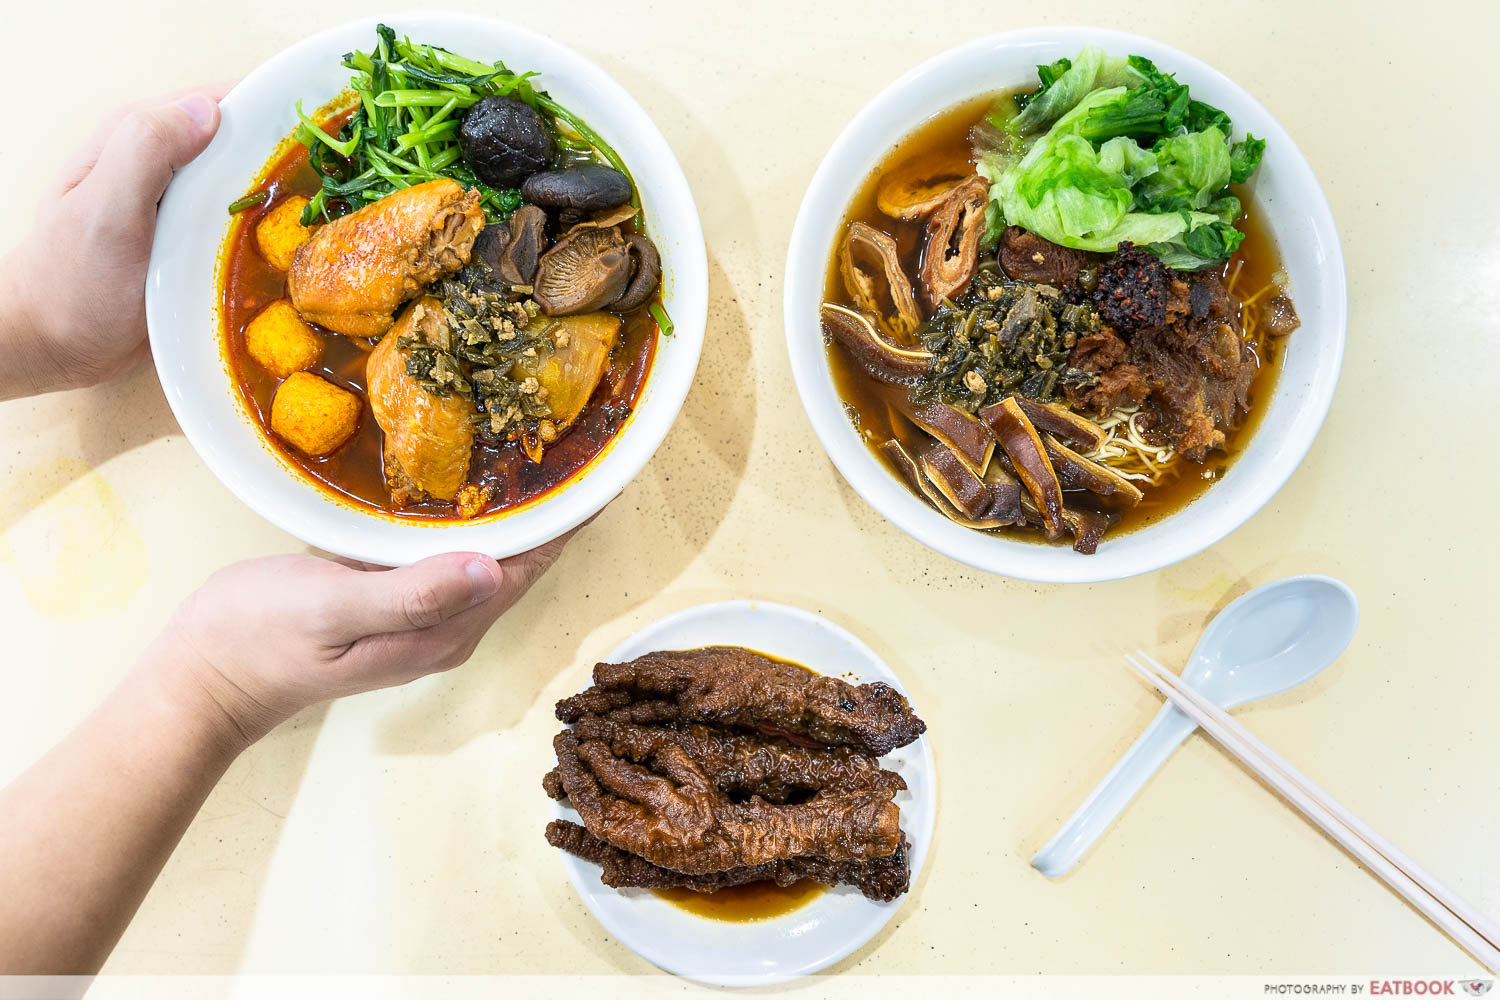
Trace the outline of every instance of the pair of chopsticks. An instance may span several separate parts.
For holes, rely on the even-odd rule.
[[[1470,904],[1413,862],[1410,858],[1328,794],[1238,722],[1144,652],[1138,649],[1135,656],[1124,656],[1131,666],[1203,729],[1343,847],[1492,972],[1500,973],[1500,929]]]

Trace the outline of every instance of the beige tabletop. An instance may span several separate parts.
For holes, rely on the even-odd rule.
[[[541,833],[549,811],[541,790],[556,697],[577,689],[594,659],[648,621],[697,603],[752,596],[813,609],[856,633],[892,663],[930,726],[942,795],[935,842],[921,879],[885,931],[835,970],[922,973],[1476,973],[1476,964],[1210,742],[1197,737],[1174,757],[1077,871],[1052,883],[1026,863],[1161,704],[1119,661],[1119,651],[1142,644],[1179,666],[1208,617],[1247,588],[1290,573],[1329,572],[1358,591],[1364,620],[1349,652],[1313,684],[1239,712],[1249,726],[1483,910],[1500,913],[1500,673],[1494,657],[1496,534],[1489,520],[1499,480],[1487,452],[1500,362],[1500,235],[1492,4],[1179,3],[725,3],[663,2],[471,5],[556,35],[600,62],[646,106],[679,156],[701,209],[710,263],[709,329],[696,384],[664,445],[637,479],[456,673],[306,712],[243,756],[208,802],[108,965],[111,972],[650,972],[652,967],[608,938],[584,909]],[[842,124],[892,78],[929,56],[979,34],[1049,22],[1094,24],[1148,34],[1216,65],[1256,95],[1295,137],[1322,181],[1344,240],[1351,301],[1348,355],[1329,419],[1303,466],[1265,510],[1212,550],[1154,575],[1095,587],[1046,587],[983,575],[928,551],[889,525],[850,490],[821,451],[794,393],[780,323],[784,249],[805,184]],[[182,435],[149,368],[104,387],[0,407],[0,631],[7,649],[0,699],[0,781],[26,766],[99,700],[194,585],[230,561],[303,548],[242,505],[209,473]],[[109,103],[245,72],[311,31],[369,13],[356,2],[218,4],[183,0],[58,0],[14,6],[5,18],[9,107],[0,148],[0,246],[21,238],[37,191]]]

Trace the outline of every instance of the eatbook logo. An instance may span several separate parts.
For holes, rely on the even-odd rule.
[[[1470,980],[1459,983],[1465,994],[1474,997],[1479,997],[1490,993],[1495,983],[1490,980]]]

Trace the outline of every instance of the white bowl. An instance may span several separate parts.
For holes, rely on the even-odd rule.
[[[793,373],[806,411],[827,453],[853,488],[896,526],[931,548],[977,568],[1012,577],[1055,583],[1095,582],[1155,571],[1210,547],[1255,514],[1287,480],[1307,452],[1329,408],[1341,365],[1347,326],[1347,292],[1342,252],[1330,208],[1308,163],[1285,130],[1247,92],[1213,68],[1169,46],[1136,35],[1085,27],[1046,27],[991,35],[940,54],[903,76],[865,106],[834,143],[811,182],[794,227],[786,265],[785,326]],[[1183,510],[1144,529],[1102,541],[1096,554],[1084,556],[1070,549],[962,528],[914,496],[861,442],[833,385],[818,319],[827,259],[851,196],[880,160],[919,124],[965,100],[1035,81],[1035,66],[1075,55],[1086,45],[1096,45],[1113,55],[1140,54],[1189,85],[1195,97],[1225,109],[1239,131],[1267,139],[1266,156],[1250,186],[1253,204],[1279,248],[1302,326],[1288,338],[1274,397],[1255,401],[1270,411],[1225,477]]]
[[[623,945],[665,970],[697,981],[724,986],[763,986],[814,973],[844,958],[873,938],[913,893],[933,835],[937,802],[935,765],[925,736],[880,758],[883,766],[902,775],[909,787],[894,798],[901,810],[901,825],[910,843],[911,891],[890,902],[872,901],[848,885],[830,889],[799,908],[781,916],[753,922],[728,922],[695,915],[648,891],[610,888],[600,881],[600,867],[569,854],[558,852],[571,882],[596,920]],[[768,602],[732,601],[694,607],[656,621],[620,644],[604,660],[618,663],[656,650],[697,648],[712,645],[739,645],[803,664],[823,674],[858,683],[881,681],[906,694],[895,674],[877,654],[852,634],[814,613]],[[581,822],[569,805],[553,802],[554,818]]]
[[[637,102],[595,63],[562,44],[521,26],[475,14],[411,12],[356,21],[317,34],[282,52],[246,76],[222,101],[223,125],[206,151],[173,179],[161,203],[145,294],[151,349],[168,400],[189,441],[216,475],[245,503],[268,520],[311,545],[352,558],[397,566],[443,551],[474,550],[501,557],[529,550],[583,522],[621,492],[657,449],[685,399],[698,362],[706,320],[707,290],[706,254],[697,212],[686,178],[664,138]],[[480,61],[504,60],[511,69],[539,72],[538,84],[594,127],[620,153],[635,177],[651,235],[662,256],[664,305],[675,324],[674,335],[662,338],[635,411],[605,450],[565,485],[532,504],[472,522],[413,522],[335,501],[269,446],[238,395],[222,354],[215,270],[230,221],[224,207],[244,192],[282,139],[296,126],[294,103],[315,109],[339,94],[352,73],[338,64],[344,52],[370,48],[381,20],[415,41],[435,44]]]

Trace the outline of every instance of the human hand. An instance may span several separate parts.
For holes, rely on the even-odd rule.
[[[218,129],[220,88],[208,88],[143,102],[112,110],[44,192],[30,234],[0,262],[0,345],[8,355],[0,369],[0,399],[94,384],[121,373],[147,356],[144,291],[158,203],[173,173],[201,153]]]
[[[405,568],[387,569],[335,562],[308,555],[270,557],[234,564],[216,573],[182,605],[162,639],[188,651],[188,674],[223,712],[238,737],[247,745],[307,705],[354,693],[402,684],[427,674],[452,668],[467,660],[494,621],[521,598],[557,558],[573,532],[529,552],[499,562],[474,552],[434,556]]]

